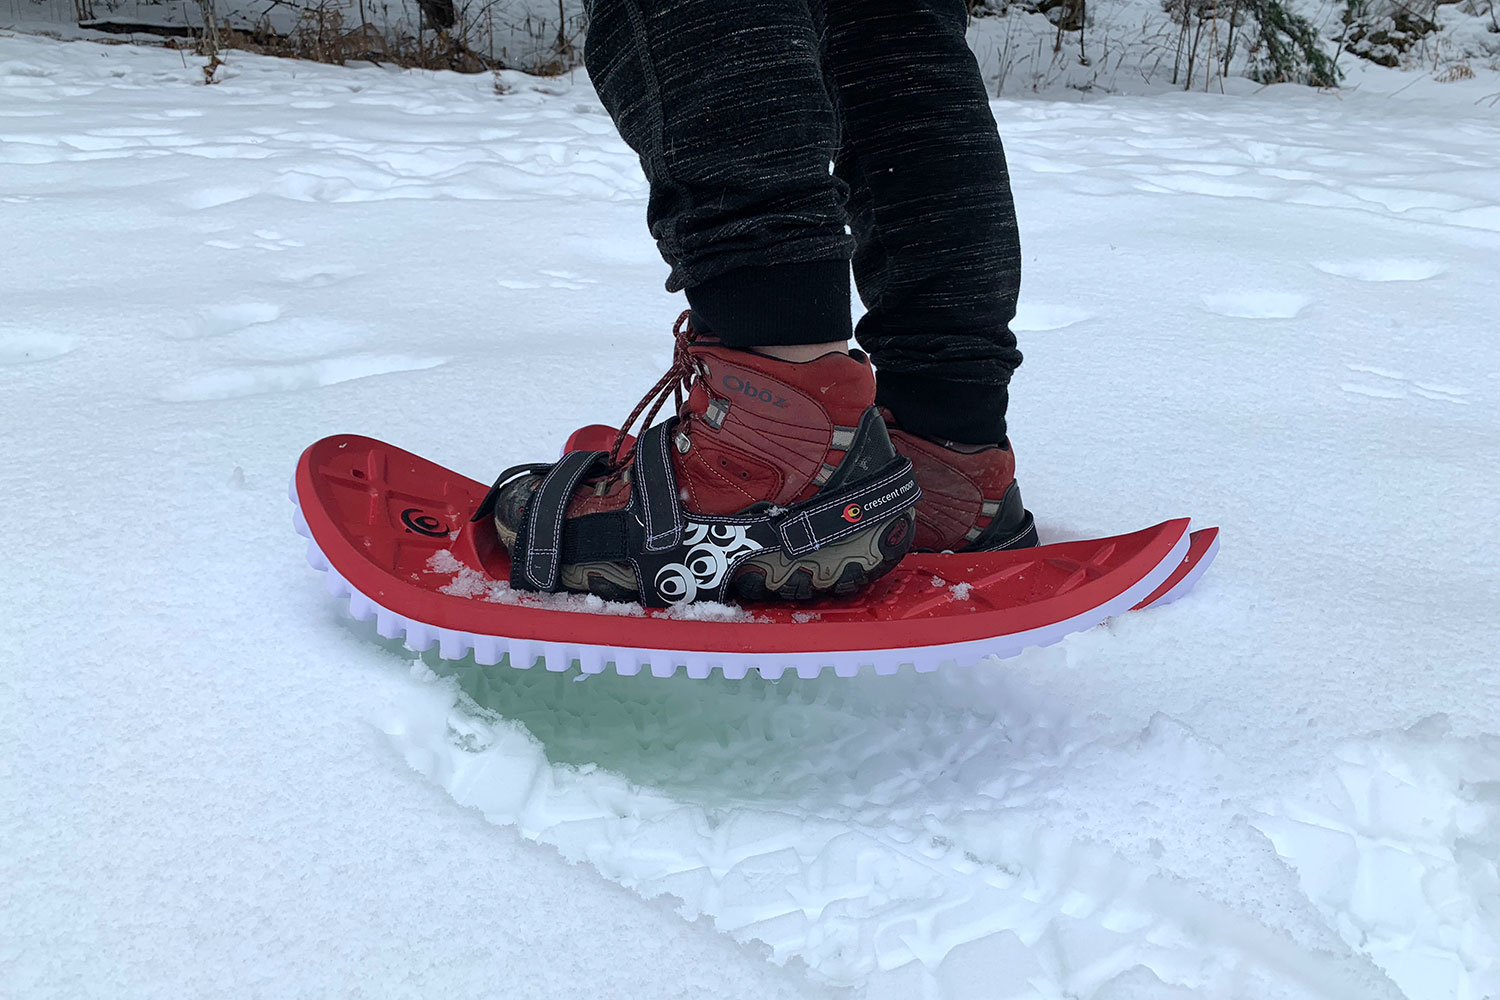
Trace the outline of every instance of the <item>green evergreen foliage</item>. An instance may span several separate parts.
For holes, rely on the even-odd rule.
[[[1253,47],[1254,61],[1250,76],[1263,84],[1297,82],[1320,87],[1335,87],[1342,75],[1330,55],[1321,48],[1317,31],[1309,20],[1288,10],[1281,0],[1249,0],[1247,7],[1254,16],[1259,28],[1258,43]]]

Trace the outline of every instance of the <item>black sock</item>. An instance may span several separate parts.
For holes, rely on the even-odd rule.
[[[686,289],[694,331],[713,335],[728,347],[743,349],[772,346],[787,346],[851,340],[853,334],[848,260],[838,259],[737,268]]]

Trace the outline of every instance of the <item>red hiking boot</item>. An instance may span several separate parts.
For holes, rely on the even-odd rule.
[[[492,518],[500,541],[512,553],[511,585],[523,590],[584,592],[658,607],[691,601],[791,599],[852,595],[896,565],[912,545],[917,489],[910,462],[895,452],[874,399],[874,374],[863,354],[830,354],[806,363],[786,362],[695,338],[684,312],[677,322],[674,365],[636,408],[609,452],[570,452],[554,465],[519,466],[502,473],[474,519]],[[628,456],[619,454],[625,435],[644,409],[648,426],[669,395],[676,395],[678,415],[644,431]]]
[[[910,459],[922,493],[916,511],[915,551],[989,551],[1028,547],[1039,543],[1032,515],[1024,507],[1015,477],[1015,458],[1008,441],[1000,445],[970,446],[920,437],[901,430],[888,410],[881,410],[897,452]]]

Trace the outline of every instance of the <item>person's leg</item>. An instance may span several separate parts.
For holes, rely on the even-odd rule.
[[[670,269],[668,291],[686,290],[695,331],[711,333],[729,346],[795,356],[842,348],[851,335],[848,268],[853,241],[846,231],[843,184],[828,172],[837,141],[836,121],[819,64],[818,38],[805,0],[590,0],[585,59],[588,72],[623,138],[637,151],[650,184],[647,223]],[[817,344],[811,352],[777,350]]]
[[[818,60],[818,38],[806,0],[593,0],[585,57],[589,72],[624,139],[639,153],[650,187],[647,218],[671,273],[667,288],[687,290],[692,322],[679,318],[673,365],[632,414],[609,453],[579,451],[550,467],[522,466],[504,472],[475,516],[489,519],[512,560],[511,585],[526,590],[589,592],[610,600],[639,600],[654,606],[701,599],[797,599],[853,594],[896,565],[913,543],[918,490],[910,462],[897,456],[875,401],[875,377],[867,357],[842,350],[850,336],[849,253],[841,182],[829,172],[838,131]],[[623,451],[624,433],[639,415],[647,426],[632,450]],[[680,402],[674,418],[651,422],[669,397]]]
[[[1001,142],[978,67],[964,36],[967,16],[963,0],[822,0],[825,22],[822,43],[824,70],[844,129],[834,171],[849,184],[848,211],[855,238],[854,276],[867,310],[856,336],[878,365],[879,403],[892,409],[901,427],[919,435],[977,444],[1003,441],[1009,379],[1021,359],[1010,325],[1015,313],[1021,265],[1016,219]]]

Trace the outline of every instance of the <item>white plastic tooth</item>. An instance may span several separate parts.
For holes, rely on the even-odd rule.
[[[694,679],[705,679],[710,675],[712,668],[706,654],[695,652],[690,652],[684,655],[687,676]]]
[[[843,678],[858,676],[862,663],[860,655],[851,653],[838,653],[833,655],[833,665],[836,676]]]
[[[502,640],[497,637],[475,635],[473,644],[475,660],[478,664],[488,666],[497,664],[504,652]]]
[[[309,564],[315,569],[321,571],[328,571],[332,567],[314,540],[308,539],[306,557]]]
[[[653,677],[666,678],[673,676],[678,666],[669,653],[662,651],[653,651],[650,657],[650,669]]]
[[[571,652],[566,646],[552,643],[545,643],[542,648],[545,669],[550,672],[566,672],[571,665],[572,657]]]
[[[877,654],[874,665],[876,674],[882,676],[892,676],[898,674],[902,666],[902,662],[899,656],[888,653]]]
[[[762,678],[769,680],[778,680],[784,673],[786,665],[779,662],[773,662],[760,665],[757,668]]]
[[[343,596],[348,592],[343,586],[343,580],[336,572],[328,572],[324,578],[324,590],[335,597]]]
[[[821,659],[813,659],[796,664],[796,672],[798,677],[802,679],[813,679],[819,676],[824,664]]]
[[[398,616],[382,608],[376,607],[375,612],[377,633],[383,637],[389,639],[401,638],[404,633],[404,621]]]
[[[376,616],[377,608],[373,601],[356,591],[350,595],[349,615],[357,621],[365,622]]]
[[[917,649],[912,651],[911,661],[916,672],[921,673],[935,672],[939,665],[939,655],[936,651],[929,649]]]
[[[635,676],[641,670],[641,661],[637,650],[631,649],[613,649],[610,654],[615,666],[616,673],[622,676]]]
[[[430,648],[437,640],[436,631],[432,626],[406,619],[406,636],[405,643],[408,648],[415,652],[422,652]]]
[[[439,651],[442,658],[450,660],[459,660],[464,658],[472,644],[467,634],[455,630],[439,629]]]
[[[734,680],[739,680],[744,678],[753,665],[742,657],[736,657],[723,664],[721,668],[722,675],[727,679]]]
[[[537,655],[534,643],[530,640],[518,639],[511,639],[509,643],[509,663],[511,667],[519,669],[530,669],[534,666]]]
[[[604,651],[597,647],[585,646],[577,650],[577,659],[579,660],[581,672],[586,675],[603,673],[605,666],[605,658]]]

